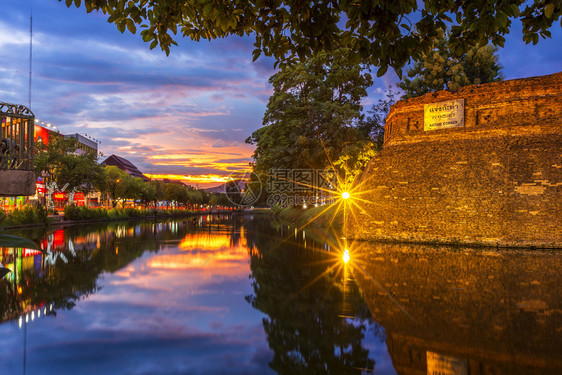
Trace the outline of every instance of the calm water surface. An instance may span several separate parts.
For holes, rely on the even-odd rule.
[[[338,235],[299,230],[273,222],[262,216],[207,216],[183,221],[118,223],[65,228],[48,232],[30,231],[16,233],[41,243],[42,252],[23,249],[1,248],[0,261],[13,271],[0,283],[0,348],[1,374],[340,374],[426,374],[562,374],[562,316],[561,287],[562,255],[553,251],[493,251],[402,245],[343,244]],[[343,265],[342,248],[348,248],[353,261]]]

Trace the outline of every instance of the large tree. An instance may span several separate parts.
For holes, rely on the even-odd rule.
[[[459,55],[478,42],[483,44],[490,40],[493,44],[503,46],[505,34],[509,33],[513,19],[521,20],[523,27],[523,41],[536,44],[540,38],[550,37],[549,29],[561,18],[562,0],[536,0],[532,1],[514,0],[497,1],[487,0],[465,0],[461,1],[425,0],[421,2],[414,0],[395,1],[391,0],[333,0],[329,1],[313,0],[183,0],[85,0],[84,4],[87,12],[98,10],[108,15],[108,22],[114,23],[121,32],[128,30],[134,34],[139,26],[143,29],[140,33],[145,42],[150,42],[151,49],[159,46],[168,53],[177,33],[194,40],[223,38],[232,35],[255,35],[254,60],[262,53],[276,58],[278,62],[286,62],[311,56],[318,52],[329,51],[344,47],[349,48],[351,57],[380,67],[378,74],[382,75],[389,66],[399,71],[411,58],[417,59],[430,48],[432,38],[450,27],[454,42],[451,48]],[[64,0],[67,6],[81,6],[82,0]]]
[[[105,166],[104,171],[105,178],[104,185],[104,190],[109,196],[114,209],[120,201],[124,208],[124,206],[127,199],[131,198],[131,188],[134,183],[132,177],[124,171],[115,166]]]
[[[453,49],[453,42],[449,37],[436,39],[432,49],[422,56],[421,60],[415,63],[399,85],[404,92],[403,98],[409,98],[419,96],[431,92],[446,89],[454,91],[463,86],[474,84],[479,84],[502,80],[501,68],[496,53],[498,48],[488,45],[482,46],[478,45],[474,46],[459,56],[455,56]]]
[[[46,176],[48,182],[55,182],[60,190],[67,184],[66,191],[77,191],[88,192],[95,188],[99,188],[103,178],[103,169],[97,162],[98,155],[94,153],[77,153],[78,147],[77,140],[73,138],[66,138],[62,136],[53,136],[48,144],[39,144],[37,153],[34,160],[34,167],[36,174]]]
[[[256,172],[268,173],[270,169],[322,169],[330,166],[330,161],[335,161],[351,147],[355,147],[360,140],[360,135],[354,127],[362,117],[361,98],[367,95],[366,90],[372,83],[371,75],[365,71],[361,65],[350,63],[347,58],[347,50],[339,49],[332,54],[322,53],[301,63],[283,69],[269,79],[275,91],[269,100],[263,122],[264,126],[247,139],[248,143],[256,144],[254,155]]]

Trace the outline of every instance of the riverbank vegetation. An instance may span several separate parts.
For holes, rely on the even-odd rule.
[[[299,227],[309,227],[307,226],[322,228],[332,227],[335,229],[339,229],[343,227],[343,212],[337,210],[336,204],[327,208],[324,206],[315,207],[304,209],[300,207],[287,207],[277,212],[274,216],[283,222],[290,223]]]
[[[20,209],[16,209],[8,213],[0,209],[0,228],[5,227],[25,225],[34,224],[48,224],[48,210],[41,206],[35,207],[27,206]]]
[[[28,206],[10,212],[0,211],[0,230],[6,228],[21,226],[36,225],[47,225],[55,223],[78,221],[106,221],[141,218],[145,217],[166,218],[170,218],[185,217],[203,213],[211,213],[212,211],[203,211],[183,209],[145,209],[128,207],[123,209],[119,208],[105,209],[107,208],[90,208],[82,206],[71,205],[64,208],[64,215],[49,215],[49,212],[54,213],[41,206],[34,207]],[[232,211],[232,209],[227,209],[227,211]]]
[[[191,210],[169,209],[170,210],[147,209],[130,208],[120,209],[89,208],[81,206],[65,206],[64,215],[65,220],[77,221],[80,220],[113,220],[130,218],[153,217],[182,217],[193,215],[201,212],[202,211]]]

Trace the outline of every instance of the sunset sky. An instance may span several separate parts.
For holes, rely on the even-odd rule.
[[[138,35],[121,34],[113,24],[107,24],[104,14],[87,14],[84,9],[69,8],[57,0],[0,0],[3,15],[0,19],[0,101],[28,105],[30,16],[33,12],[32,110],[38,119],[54,124],[63,134],[76,133],[86,134],[101,141],[100,150],[106,156],[116,154],[133,162],[144,173],[153,177],[175,176],[194,186],[206,187],[219,185],[224,177],[247,169],[253,147],[244,143],[245,139],[261,125],[267,101],[272,91],[267,80],[275,72],[272,59],[262,57],[252,64],[253,39],[235,37],[207,42],[193,42],[186,39],[179,40],[179,47],[173,47],[170,56],[157,49],[151,51]],[[557,25],[552,29],[553,39],[540,41],[537,46],[525,45],[521,37],[520,25],[516,24],[499,54],[506,79],[529,77],[562,71],[562,29]],[[376,80],[363,104],[367,110],[389,86],[399,82],[394,73],[388,73],[384,78]]]

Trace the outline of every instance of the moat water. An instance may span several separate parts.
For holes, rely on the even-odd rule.
[[[344,242],[340,235],[286,226],[260,215],[248,216],[207,216],[168,222],[122,222],[55,229],[11,232],[34,240],[43,249],[0,248],[0,262],[13,271],[0,281],[0,374],[422,374],[562,374],[562,251],[476,249]],[[351,260],[343,263],[343,250],[348,250]]]

